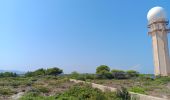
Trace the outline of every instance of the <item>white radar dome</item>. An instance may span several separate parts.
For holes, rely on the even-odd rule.
[[[166,17],[166,13],[164,9],[164,8],[158,6],[156,7],[152,7],[154,8],[150,9],[147,15],[148,22],[149,21],[150,21],[154,19],[155,20],[161,18],[165,18],[166,20],[167,15]]]

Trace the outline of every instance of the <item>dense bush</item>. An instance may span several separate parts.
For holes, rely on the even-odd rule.
[[[97,67],[96,72],[97,76],[95,76],[99,79],[111,79],[112,77],[111,73],[110,72],[110,68],[109,67],[105,65],[100,65],[102,66]]]
[[[108,66],[104,65],[99,65],[101,66],[98,66],[96,70],[96,74],[102,74],[110,72],[110,68]]]
[[[28,92],[18,100],[56,100],[55,97],[56,96],[42,96],[37,92]]]
[[[0,88],[0,94],[3,95],[10,95],[14,94],[14,90],[13,92],[12,89],[8,88]]]
[[[148,81],[153,80],[156,78],[152,77],[155,75],[145,74],[139,74],[138,80],[139,80],[145,81],[150,80]]]
[[[169,82],[170,82],[170,77],[158,77],[160,78],[156,78],[154,82],[156,84],[163,84],[161,85],[166,84]]]
[[[54,75],[55,76],[60,74],[63,73],[63,70],[60,69],[56,67],[52,68],[48,68],[46,71],[46,75]]]
[[[72,78],[79,80],[83,80],[84,81],[88,79],[95,79],[96,77],[96,75],[95,74],[91,74],[85,73],[87,74],[81,74],[75,71],[71,73],[70,76]]]
[[[41,75],[45,75],[46,71],[45,69],[41,68],[35,71],[34,72],[35,75],[37,76]]]
[[[70,77],[76,79],[85,81],[87,79],[125,79],[134,77],[138,77],[140,75],[139,72],[132,70],[125,71],[121,70],[118,70],[114,69],[110,71],[110,68],[108,66],[104,65],[101,65],[97,67],[96,70],[96,74],[81,74],[75,71],[70,74]]]
[[[146,94],[145,89],[141,87],[133,87],[129,89],[129,91],[142,94]]]
[[[127,73],[128,77],[138,77],[139,76],[139,72],[133,70],[129,70],[125,73]]]
[[[118,79],[126,79],[127,77],[127,73],[126,75],[125,71],[121,70],[115,70],[115,69],[111,71],[112,73],[113,78]]]
[[[70,74],[71,79],[72,78],[77,78],[80,74],[78,72],[74,71]]]
[[[139,76],[139,72],[132,70],[126,71],[113,69],[113,71],[112,69],[110,73],[110,68],[109,67],[105,65],[102,65],[96,68],[96,78],[99,79],[114,79],[112,78],[117,79],[125,79],[134,77],[138,77]]]
[[[58,100],[121,100],[121,99],[117,97],[115,93],[109,92],[103,93],[101,90],[92,88],[90,85],[79,84],[79,85],[74,86],[72,87],[67,91],[63,93],[58,95],[56,98]]]
[[[39,76],[50,75],[56,76],[64,72],[63,71],[63,70],[60,69],[56,67],[52,68],[48,68],[47,70],[42,68],[34,71],[32,72],[28,72],[24,75],[27,77]]]
[[[42,86],[36,86],[35,89],[40,92],[45,93],[46,93],[50,92],[50,89],[48,87]]]
[[[99,79],[112,79],[113,77],[112,78],[112,73],[108,72],[106,73],[100,74],[96,74],[96,78]]]
[[[118,89],[116,93],[119,98],[121,98],[121,100],[131,100],[131,97],[127,89],[123,87],[119,88],[121,89]]]
[[[117,93],[111,92],[102,92],[101,90],[92,88],[90,85],[84,84],[76,84],[76,85],[65,91],[61,93],[51,96],[44,96],[38,91],[33,90],[28,92],[22,97],[21,96],[20,100],[124,100],[122,99],[115,94]]]
[[[79,76],[75,78],[78,80],[86,81],[84,80],[86,80],[86,76],[83,74],[79,74]]]
[[[96,75],[94,74],[85,74],[86,79],[95,79],[96,77]]]

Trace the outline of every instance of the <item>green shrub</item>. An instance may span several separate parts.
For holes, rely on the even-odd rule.
[[[85,81],[87,79],[95,79],[95,74],[87,74],[89,73],[85,74],[81,74],[77,72],[73,71],[75,72],[72,72],[70,76],[72,76],[70,77],[78,80],[82,80]]]
[[[86,76],[82,74],[81,74],[75,79],[85,81],[86,80]]]
[[[56,100],[55,97],[56,96],[41,96],[39,93],[35,92],[28,92],[18,100]]]
[[[72,77],[70,78],[75,78],[75,79],[81,74],[77,73],[79,72],[73,71],[70,76]]]
[[[101,74],[110,72],[110,68],[108,66],[104,65],[101,65],[97,67],[96,70],[96,74]]]
[[[112,78],[112,73],[108,72],[105,73],[99,74],[96,75],[97,80],[98,79],[112,79],[113,77]]]
[[[95,79],[95,75],[93,74],[85,74],[86,79]]]
[[[117,98],[116,93],[112,92],[102,92],[101,90],[92,88],[91,85],[83,84],[76,84],[76,85],[72,87],[68,90],[60,94],[57,94],[53,96],[43,96],[40,92],[36,90],[32,90],[28,92],[21,97],[20,100],[120,100],[122,99],[118,97]]]
[[[29,72],[25,73],[26,78],[27,77],[31,77],[35,76],[34,73],[35,72]]]
[[[12,89],[8,88],[0,88],[0,94],[3,95],[11,95],[15,93]]]
[[[156,84],[168,84],[166,83],[170,82],[170,77],[158,77],[160,78],[156,78],[155,81]]]
[[[46,71],[46,75],[52,75],[56,76],[63,73],[63,70],[60,69],[56,67],[52,67],[54,68],[48,68]]]
[[[139,76],[139,72],[133,70],[129,70],[126,72],[128,76],[129,77],[131,78],[132,77],[138,77]]]
[[[113,77],[112,78],[112,73],[108,72],[109,73],[105,73],[104,75],[106,78],[107,79],[112,79]]]
[[[143,74],[139,74],[139,75],[138,79],[142,81],[149,80],[150,81],[151,80],[155,80],[151,77],[154,75]]]
[[[116,93],[119,98],[121,98],[121,100],[131,100],[131,97],[129,93],[126,88],[122,87],[119,89],[118,89]]]
[[[145,89],[141,87],[133,87],[129,89],[129,91],[142,94],[146,94]]]
[[[96,68],[96,74],[97,74],[96,78],[99,79],[111,79],[112,77],[111,73],[110,72],[110,68],[109,67],[105,65],[102,65]]]
[[[42,68],[39,69],[35,71],[34,72],[35,77],[36,76],[40,76],[45,75],[46,70]]]
[[[17,87],[21,85],[21,82],[19,81],[13,81],[13,83],[12,81],[10,85],[16,88]]]
[[[52,76],[48,75],[44,77],[46,80],[58,80],[59,79],[58,75],[56,78],[56,76]]]
[[[127,74],[122,70],[115,70],[115,69],[111,71],[112,73],[113,78],[118,79],[126,79],[127,78]]]
[[[46,87],[42,86],[36,86],[35,89],[37,89],[39,92],[46,93],[50,92],[50,89]]]
[[[110,92],[105,93],[104,94],[101,90],[92,88],[90,85],[84,85],[80,84],[72,87],[67,91],[63,93],[56,96],[56,99],[59,100],[117,100],[119,99],[115,94]]]
[[[32,72],[28,72],[24,75],[27,77],[41,76],[50,75],[56,76],[64,72],[63,71],[63,70],[60,69],[56,67],[52,67],[54,68],[43,69],[43,68],[36,70]]]

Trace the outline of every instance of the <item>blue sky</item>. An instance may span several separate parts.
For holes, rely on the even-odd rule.
[[[170,0],[1,0],[0,3],[0,69],[7,70],[18,70],[23,71],[34,70],[39,68],[58,67],[64,70],[65,73],[69,73],[73,71],[78,71],[84,73],[91,73],[95,72],[96,67],[103,64],[110,66],[113,69],[122,69],[126,70],[133,69],[137,70],[143,73],[153,73],[153,68],[152,49],[151,38],[147,34],[147,21],[146,16],[149,9],[155,6],[163,6],[169,14],[170,12]]]

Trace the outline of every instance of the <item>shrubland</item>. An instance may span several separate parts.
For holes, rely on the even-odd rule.
[[[61,93],[51,96],[44,96],[40,94],[42,93],[35,91],[30,91],[25,94],[22,98],[19,99],[22,100],[130,100],[130,96],[126,90],[124,90],[118,93],[113,92],[109,92],[109,91],[104,93],[104,92],[100,91],[102,90],[92,88],[91,85],[87,84],[75,84],[75,85],[69,88],[65,91]]]
[[[0,78],[7,77],[17,77],[17,74],[12,72],[2,72],[4,73],[0,73]]]
[[[153,77],[153,75],[149,74],[141,74],[138,72],[134,70],[125,70],[111,69],[109,66],[103,65],[96,67],[96,73],[91,74],[87,73],[80,73],[75,71],[70,74],[63,74],[63,70],[59,68],[55,67],[46,69],[41,68],[34,71],[28,72],[24,74],[26,75],[17,75],[16,73],[8,72],[0,73],[0,99],[10,100],[10,97],[17,94],[21,92],[24,92],[24,96],[21,97],[20,100],[127,100],[131,97],[129,97],[129,92],[127,91],[133,92],[150,95],[161,97],[162,95],[166,96],[170,98],[170,85],[169,87],[170,81],[170,77],[160,77],[162,76]],[[69,79],[74,79],[86,81],[101,84],[108,86],[113,87],[120,89],[121,90],[116,93],[107,91],[109,92],[104,93],[101,91],[97,89],[93,89],[90,85],[84,84],[76,84],[72,82],[69,81]]]
[[[114,69],[110,70],[110,67],[109,67],[105,65],[100,65],[102,66],[98,66],[96,69],[96,73],[94,74],[89,74],[87,73],[81,74],[75,71],[71,73],[70,77],[76,79],[85,81],[86,80],[91,79],[89,80],[98,79],[126,79],[135,78],[139,76],[140,74],[140,73],[134,70],[126,70],[128,71]]]
[[[63,70],[59,69],[61,68],[54,67],[52,68],[45,69],[41,68],[32,72],[28,72],[24,75],[27,77],[40,76],[51,75],[56,76],[63,73]]]

